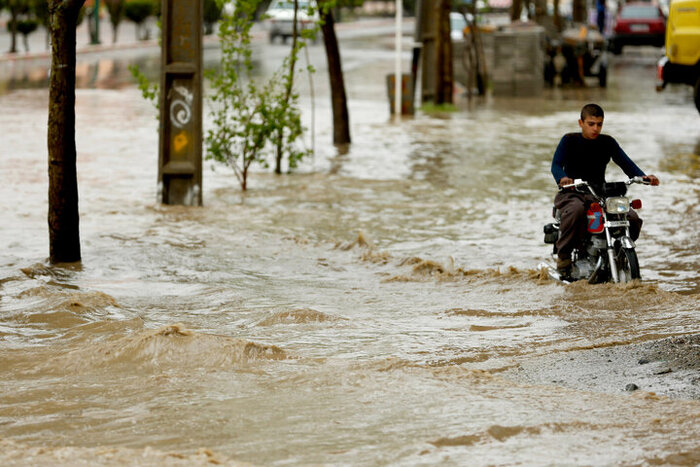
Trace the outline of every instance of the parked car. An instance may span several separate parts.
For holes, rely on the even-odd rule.
[[[288,0],[274,0],[268,9],[266,15],[266,22],[268,25],[270,42],[273,42],[276,37],[280,37],[284,43],[293,34],[294,12],[294,1]],[[315,22],[318,21],[318,14],[314,10],[313,14],[309,14],[310,8],[310,2],[306,0],[298,0],[297,21],[297,30],[299,33],[302,29],[312,27]]]
[[[663,90],[668,83],[686,84],[694,88],[694,101],[697,109],[700,113],[700,14],[700,0],[673,0],[670,4],[665,54],[657,64],[657,91]]]
[[[660,47],[664,45],[666,29],[666,19],[660,7],[656,3],[642,2],[633,2],[622,5],[618,12],[613,30],[613,35],[610,41],[610,46],[613,53],[620,54],[624,46],[631,45],[648,45]]]
[[[451,36],[452,41],[460,41],[464,39],[464,34],[467,27],[467,22],[462,14],[457,12],[451,12],[449,18],[450,18]],[[472,20],[472,15],[467,13],[467,19]]]
[[[452,41],[461,41],[471,33],[467,23],[468,22],[472,23],[474,20],[474,16],[470,13],[466,13],[464,16],[462,13],[452,11],[449,16],[450,24],[450,33]],[[483,14],[477,14],[476,21],[480,30],[490,32],[496,29],[497,25],[493,22],[493,18]],[[477,0],[477,6],[486,5],[482,0]],[[503,23],[508,25],[511,21],[507,18],[507,23]]]

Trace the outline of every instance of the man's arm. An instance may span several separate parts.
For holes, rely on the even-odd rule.
[[[610,138],[613,146],[612,155],[612,159],[623,171],[627,176],[631,178],[635,176],[643,176],[641,177],[647,176],[629,157],[614,139]]]
[[[640,176],[649,181],[651,185],[656,186],[660,183],[659,179],[654,175],[646,175],[629,157],[613,138],[614,145],[616,146],[616,151],[613,151],[613,161],[619,166],[620,166],[626,175],[631,178],[635,176]]]
[[[571,179],[567,177],[566,173],[564,169],[564,162],[566,151],[566,146],[567,146],[565,141],[566,137],[562,137],[555,151],[552,162],[551,168],[551,172],[555,180],[558,185],[572,183]],[[563,180],[567,183],[562,183]]]

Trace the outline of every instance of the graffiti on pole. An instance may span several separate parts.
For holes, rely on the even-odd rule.
[[[189,91],[186,87],[174,80],[169,96],[170,104],[170,120],[172,124],[178,128],[182,128],[189,123],[192,117],[192,109],[193,93]],[[172,98],[173,94],[176,98]]]

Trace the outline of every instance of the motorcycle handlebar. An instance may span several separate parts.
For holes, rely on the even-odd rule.
[[[563,190],[572,188],[576,188],[589,187],[588,182],[579,179],[575,179],[574,183],[560,186],[560,190]],[[647,179],[640,176],[636,176],[629,179],[624,182],[627,186],[635,183],[646,185],[650,185],[652,183]]]
[[[577,179],[578,180],[574,180],[574,183],[560,186],[560,190],[563,190],[571,188],[587,187],[589,184],[583,180]]]
[[[625,180],[625,184],[630,185],[634,183],[644,184],[645,185],[649,185],[651,184],[650,180],[644,177],[639,176],[635,176],[626,181]]]

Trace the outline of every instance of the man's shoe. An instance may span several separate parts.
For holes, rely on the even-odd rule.
[[[572,259],[565,259],[557,258],[557,272],[562,280],[572,281],[571,273],[572,271]]]

